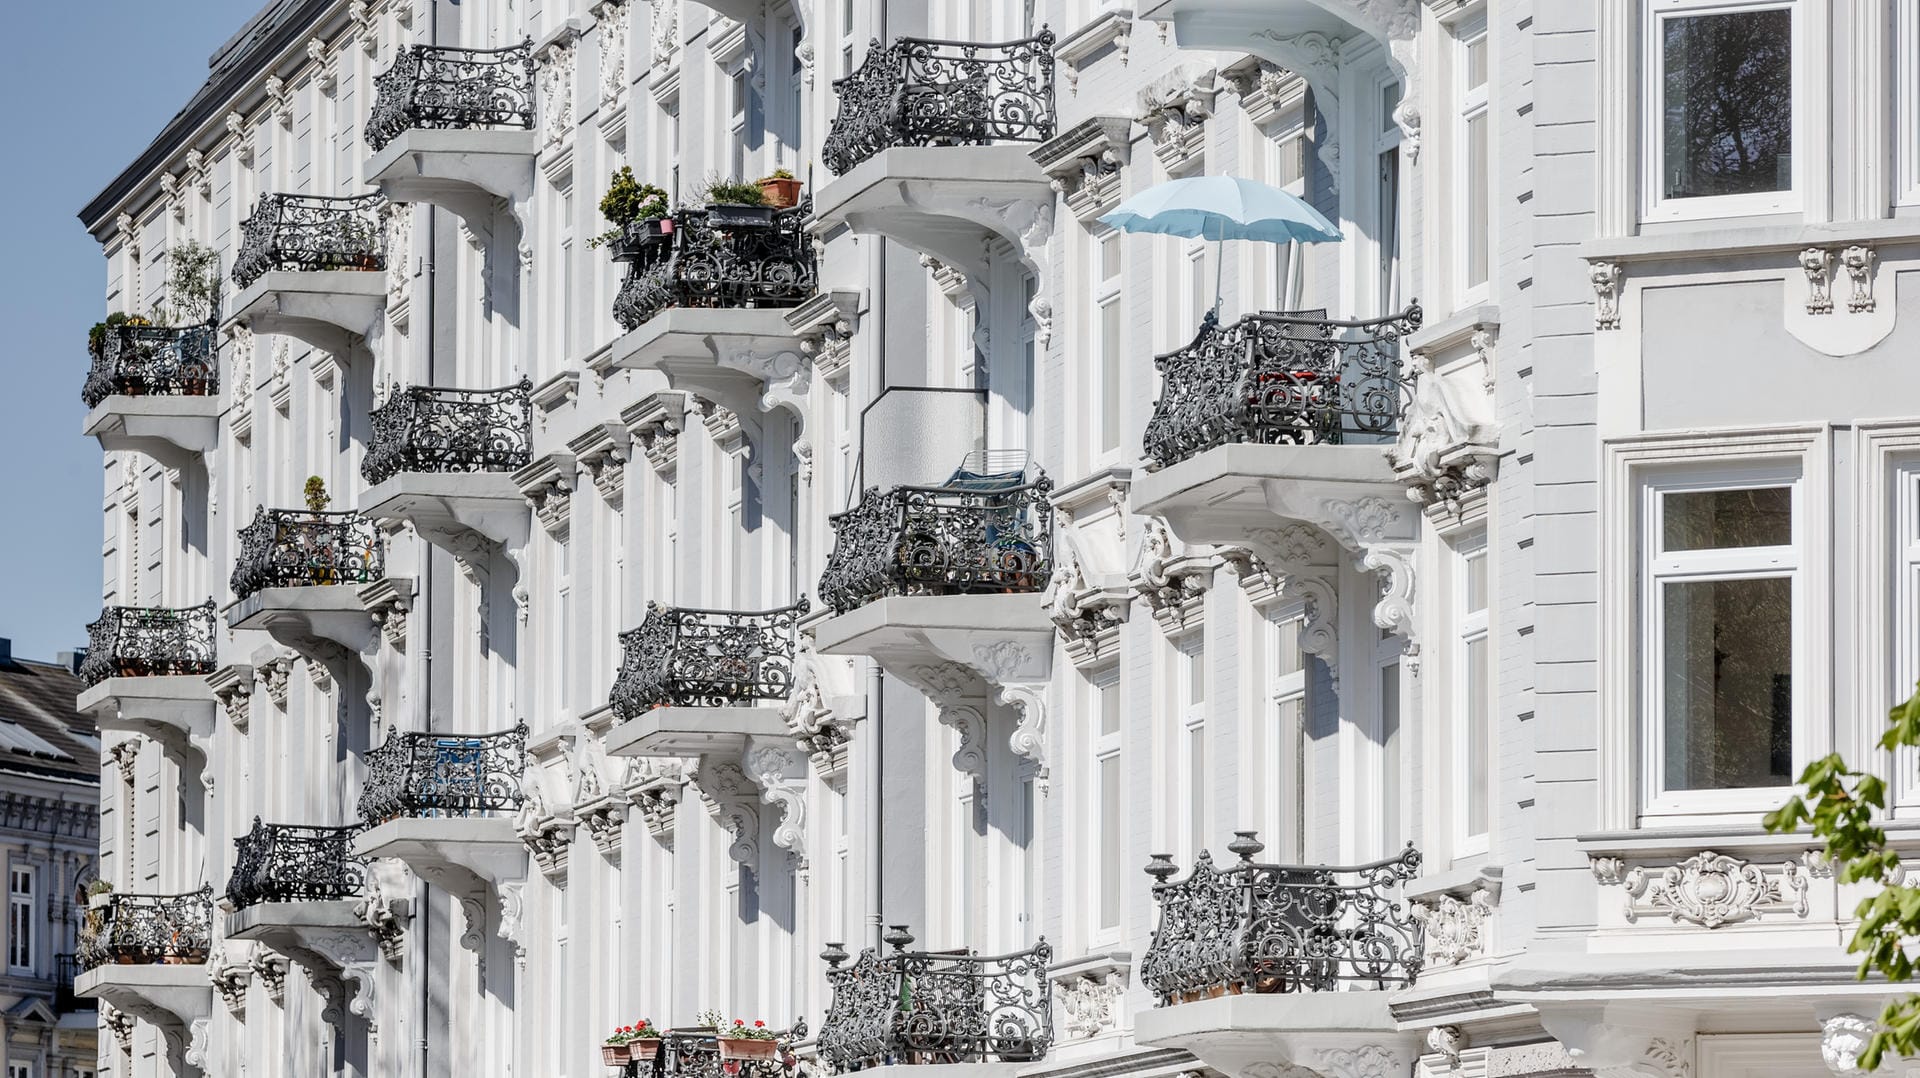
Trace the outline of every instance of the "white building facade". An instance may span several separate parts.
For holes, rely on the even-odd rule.
[[[107,255],[106,312],[92,345],[85,428],[104,448],[104,603],[141,633],[86,697],[114,757],[140,755],[142,781],[103,767],[100,920],[78,988],[102,1000],[102,1075],[582,1076],[609,1071],[601,1041],[644,1016],[671,1033],[635,1077],[927,1067],[1001,1074],[1508,1078],[1583,1070],[1675,1078],[1845,1070],[1881,1000],[1843,951],[1854,900],[1806,840],[1762,835],[1758,820],[1804,763],[1837,747],[1869,760],[1880,714],[1920,676],[1913,621],[1920,436],[1900,284],[1920,262],[1920,18],[1906,5],[1804,0],[463,0],[276,0],[213,57],[204,89],[81,215]],[[1098,218],[1158,182],[1235,174],[1294,191],[1341,227],[1341,242],[1288,246],[1115,233]],[[779,1030],[774,1061],[734,1061],[706,1020]],[[802,188],[786,209],[737,190],[781,169]],[[1912,761],[1891,759],[1897,844],[1916,792]]]

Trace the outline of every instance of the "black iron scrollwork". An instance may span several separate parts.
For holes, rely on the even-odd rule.
[[[523,722],[508,730],[480,735],[390,731],[386,742],[366,753],[367,775],[357,806],[362,820],[367,826],[402,817],[456,817],[515,811],[525,799],[522,783],[529,729]]]
[[[235,840],[235,860],[226,895],[236,909],[264,902],[345,900],[359,896],[366,882],[365,863],[351,853],[353,841],[363,828],[359,824],[331,827],[263,823],[256,815],[251,831]]]
[[[120,606],[106,608],[99,619],[88,625],[89,647],[77,673],[91,686],[112,677],[134,677],[213,674],[216,665],[214,604],[210,599],[199,606],[180,608],[147,608]]]
[[[174,895],[109,894],[86,911],[76,954],[80,967],[89,970],[108,964],[205,963],[211,943],[212,898],[209,886],[195,892]]]
[[[1052,573],[1050,480],[1042,475],[1023,485],[996,490],[902,486],[884,492],[870,487],[856,506],[830,519],[835,531],[835,544],[819,583],[820,595],[836,613],[844,613],[884,595],[909,594],[938,595],[983,592],[1037,592],[1045,589]]]
[[[1161,854],[1147,867],[1160,915],[1152,942],[1140,965],[1141,982],[1165,1005],[1231,992],[1276,993],[1331,991],[1347,984],[1376,990],[1413,984],[1424,963],[1424,926],[1395,895],[1402,884],[1418,875],[1422,856],[1411,846],[1396,857],[1354,867],[1273,865],[1251,860],[1263,847],[1250,832],[1242,832],[1229,848],[1242,859],[1227,869],[1216,869],[1209,853],[1202,850],[1187,878],[1172,882],[1175,865]]]
[[[502,49],[486,50],[415,44],[400,51],[391,67],[375,78],[375,102],[363,133],[368,145],[376,153],[405,130],[486,127],[533,128],[534,65],[531,41]]]
[[[810,199],[793,208],[775,211],[766,227],[716,227],[706,209],[682,209],[665,218],[637,221],[625,228],[614,257],[630,265],[613,307],[614,317],[625,330],[633,330],[670,307],[779,308],[796,306],[814,295],[818,278],[813,240],[804,227],[812,212]]]
[[[92,350],[92,364],[82,392],[83,403],[91,409],[113,395],[142,396],[209,396],[218,392],[217,340],[212,323],[178,327],[123,323],[106,326],[98,347]]]
[[[881,151],[894,146],[982,145],[998,141],[1043,142],[1054,136],[1056,117],[1053,83],[1055,35],[1045,29],[1034,36],[1009,43],[990,44],[902,37],[884,48],[874,39],[860,68],[834,83],[839,109],[823,147],[823,161],[838,176]]]
[[[1163,379],[1161,395],[1143,436],[1145,454],[1155,467],[1164,467],[1225,444],[1326,444],[1352,440],[1382,441],[1396,434],[1411,394],[1399,355],[1399,340],[1422,325],[1422,309],[1416,303],[1396,315],[1364,321],[1346,321],[1268,312],[1247,315],[1226,327],[1207,319],[1195,339],[1182,349],[1155,358]]]
[[[512,386],[483,390],[464,390],[417,386],[402,388],[371,412],[372,435],[361,468],[362,478],[371,486],[403,472],[448,472],[515,471],[529,463],[531,444],[531,382],[525,378]]]
[[[664,1031],[655,1055],[625,1064],[624,1078],[787,1078],[795,1072],[797,1061],[790,1046],[807,1035],[805,1020],[796,1019],[788,1029],[772,1031],[770,1038],[748,1043],[763,1046],[764,1057],[743,1059],[721,1043],[726,1031],[706,1027],[682,1028]]]
[[[352,511],[326,512],[261,508],[239,535],[239,552],[229,583],[236,596],[243,599],[264,588],[370,583],[379,580],[384,569],[382,542],[372,522]]]
[[[885,940],[894,950],[883,955],[868,947],[848,966],[846,952],[834,943],[825,954],[832,999],[818,1039],[820,1057],[838,1073],[891,1064],[1027,1062],[1043,1059],[1053,1040],[1051,989],[1046,973],[1053,951],[1044,938],[1029,950],[985,957],[969,951],[907,951],[914,939],[901,926],[893,926]]]
[[[708,707],[749,706],[758,701],[785,701],[792,686],[796,622],[810,607],[804,598],[789,606],[757,613],[670,607],[651,602],[641,626],[622,633],[623,661],[610,695],[611,706],[623,721],[631,719],[652,708],[662,706]]]
[[[262,197],[242,226],[242,243],[233,265],[232,278],[236,286],[244,289],[270,270],[382,270],[386,269],[385,234],[382,217],[386,201],[377,194],[335,197],[279,193]]]

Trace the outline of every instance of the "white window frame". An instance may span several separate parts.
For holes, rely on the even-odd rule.
[[[1455,28],[1452,44],[1454,99],[1456,105],[1453,136],[1455,145],[1452,192],[1455,231],[1459,238],[1455,246],[1456,307],[1462,308],[1489,297],[1495,266],[1493,211],[1493,171],[1497,162],[1490,97],[1494,59],[1487,18],[1481,14]],[[1482,207],[1486,266],[1483,280],[1472,282],[1469,253],[1472,201],[1476,196],[1472,179],[1469,132],[1475,119],[1486,124],[1487,154],[1483,184],[1478,194]],[[1477,43],[1487,50],[1486,78],[1479,86],[1467,86],[1468,52]]]
[[[1635,690],[1638,715],[1635,755],[1641,820],[1707,817],[1732,823],[1750,823],[1754,814],[1776,807],[1787,791],[1785,785],[1742,789],[1669,791],[1664,788],[1665,764],[1664,651],[1661,635],[1662,590],[1665,584],[1710,580],[1789,578],[1792,582],[1793,758],[1789,769],[1796,775],[1815,754],[1812,699],[1818,691],[1810,675],[1815,668],[1811,627],[1816,621],[1810,566],[1821,564],[1810,549],[1814,497],[1810,497],[1806,466],[1797,461],[1734,459],[1714,463],[1678,464],[1642,470],[1633,487],[1634,572],[1634,638],[1640,659]],[[1783,486],[1791,488],[1794,544],[1788,546],[1689,551],[1664,553],[1659,545],[1663,529],[1663,495],[1677,492],[1752,489]]]
[[[1892,463],[1890,499],[1878,502],[1890,515],[1890,559],[1886,567],[1892,587],[1885,591],[1893,596],[1893,615],[1886,621],[1891,649],[1888,659],[1889,678],[1884,679],[1881,691],[1865,698],[1877,701],[1869,706],[1868,713],[1881,714],[1909,697],[1915,690],[1916,679],[1920,679],[1920,624],[1911,619],[1920,616],[1920,455],[1909,455]],[[1892,805],[1896,812],[1920,801],[1920,754],[1910,749],[1900,751],[1890,782]]]
[[[1885,646],[1860,648],[1854,698],[1863,702],[1857,710],[1863,717],[1882,714],[1911,695],[1920,676],[1920,623],[1911,620],[1920,615],[1920,424],[1905,422],[1861,424],[1854,458],[1857,462],[1856,504],[1863,508],[1856,593],[1859,597],[1858,623],[1867,630],[1864,639],[1885,641]],[[1842,741],[1879,773],[1888,775],[1889,809],[1894,818],[1910,819],[1920,816],[1920,753],[1910,749],[1891,754],[1877,748],[1878,722]]]
[[[1894,31],[1895,91],[1893,113],[1895,129],[1895,203],[1902,205],[1920,205],[1920,6],[1910,3],[1895,4]]]
[[[1103,772],[1108,760],[1120,760],[1121,805],[1126,804],[1123,741],[1125,718],[1120,675],[1118,667],[1096,672],[1087,679],[1086,723],[1091,796],[1087,813],[1088,892],[1094,899],[1087,932],[1090,944],[1118,942],[1125,930],[1127,881],[1124,838],[1127,829],[1123,821],[1107,819],[1103,808],[1106,799]],[[1118,868],[1120,884],[1114,897],[1116,906],[1113,924],[1106,924],[1104,875],[1111,869]],[[1103,733],[1104,709],[1109,691],[1114,694],[1114,702],[1121,710],[1114,732]],[[1109,849],[1109,825],[1114,842]]]
[[[1492,589],[1490,554],[1486,529],[1479,529],[1453,541],[1447,555],[1450,562],[1451,663],[1450,694],[1453,794],[1451,801],[1453,856],[1460,857],[1485,853],[1489,848],[1494,815],[1496,775],[1493,736],[1498,697],[1493,680],[1493,661],[1490,612]],[[1487,714],[1480,744],[1473,744],[1470,685],[1470,646],[1475,643],[1484,643],[1483,656]],[[1472,755],[1477,752],[1482,758],[1487,777],[1486,805],[1481,806],[1487,826],[1477,834],[1470,831],[1471,803],[1470,775]],[[1477,610],[1469,609],[1469,569],[1472,562],[1479,561],[1487,575],[1488,601]]]
[[[35,968],[36,935],[38,891],[36,870],[32,865],[14,864],[9,866],[7,945],[7,958],[9,971],[32,973]],[[21,925],[25,926],[23,949],[22,934],[15,930]],[[18,961],[24,948],[24,961]],[[20,889],[24,880],[25,890]]]
[[[1810,138],[1807,86],[1809,62],[1807,20],[1802,0],[1643,0],[1642,65],[1640,71],[1641,217],[1644,222],[1685,221],[1801,212],[1808,183],[1807,158],[1821,150]],[[1666,19],[1787,9],[1791,14],[1791,35],[1794,60],[1791,81],[1793,174],[1789,188],[1783,191],[1673,199],[1664,198],[1664,55],[1661,26]]]
[[[1126,341],[1124,291],[1126,249],[1122,234],[1115,229],[1090,233],[1088,256],[1091,332],[1089,336],[1095,343],[1097,361],[1089,366],[1097,380],[1089,397],[1098,403],[1093,410],[1091,460],[1102,462],[1121,455],[1127,442],[1126,417],[1125,345]],[[1105,330],[1105,319],[1108,309],[1118,310],[1121,319],[1117,340],[1109,341]],[[1116,245],[1118,269],[1110,278],[1105,273],[1105,255],[1108,242]]]
[[[1273,186],[1303,199],[1307,195],[1305,180],[1310,168],[1307,155],[1311,148],[1303,105],[1290,111],[1292,118],[1271,137],[1265,139],[1267,175]],[[1274,262],[1269,301],[1273,309],[1283,311],[1297,309],[1303,294],[1303,246],[1295,240],[1272,246]],[[1290,155],[1295,160],[1298,176],[1284,181],[1284,164]]]
[[[1312,783],[1308,733],[1312,716],[1307,654],[1299,646],[1300,637],[1306,630],[1304,609],[1297,607],[1269,618],[1267,629],[1273,643],[1266,667],[1268,672],[1268,720],[1266,726],[1270,740],[1261,754],[1263,766],[1276,769],[1270,783],[1263,838],[1269,850],[1283,863],[1307,863],[1311,847],[1310,794]],[[1290,638],[1294,644],[1293,672],[1281,673],[1286,665],[1283,649]],[[1297,704],[1297,720],[1290,724],[1285,721],[1288,704]],[[1293,625],[1291,637],[1285,629]]]
[[[1205,845],[1210,834],[1210,781],[1193,782],[1196,771],[1210,778],[1212,771],[1208,742],[1208,701],[1212,688],[1205,635],[1193,633],[1173,642],[1173,659],[1177,666],[1173,680],[1178,696],[1175,702],[1181,720],[1176,732],[1178,742],[1173,757],[1178,764],[1172,789],[1185,792],[1186,796],[1178,799],[1179,844],[1189,865]]]

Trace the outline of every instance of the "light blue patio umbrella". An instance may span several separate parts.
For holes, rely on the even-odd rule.
[[[1218,248],[1225,239],[1244,239],[1278,243],[1316,243],[1342,240],[1341,231],[1301,198],[1273,186],[1241,177],[1207,176],[1172,180],[1136,194],[1098,220],[1121,231],[1216,240],[1216,296],[1212,314],[1217,312],[1220,303],[1221,265]]]

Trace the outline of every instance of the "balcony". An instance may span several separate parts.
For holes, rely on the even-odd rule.
[[[381,523],[409,522],[424,539],[464,557],[480,556],[499,546],[517,550],[527,539],[529,508],[511,475],[531,460],[531,382],[524,378],[515,385],[490,390],[465,390],[415,386],[398,391],[372,412],[372,438],[360,470],[369,487],[359,499],[364,515]]]
[[[1028,148],[1055,135],[1053,34],[1044,30],[1030,39],[994,44],[902,38],[883,48],[874,40],[861,67],[834,84],[840,106],[822,151],[826,165],[839,178],[821,191],[815,229],[822,235],[844,224],[858,232],[884,235],[974,274],[982,269],[982,242],[997,238],[1011,242],[1036,264],[1051,228],[1053,195],[1049,179],[1030,157]]]
[[[518,207],[531,197],[538,136],[533,130],[534,65],[531,41],[503,49],[481,50],[415,44],[400,51],[392,67],[375,79],[376,97],[364,136],[374,155],[364,169],[368,182],[394,203],[426,202],[456,213],[478,235],[491,236],[497,215],[504,210],[518,215]]]
[[[78,672],[90,687],[77,698],[77,709],[94,717],[102,730],[138,733],[155,739],[172,756],[198,771],[212,732],[216,701],[205,679],[216,670],[214,605],[211,600],[198,606],[183,608],[110,607],[88,627],[89,648]]]
[[[850,966],[840,944],[830,944],[824,955],[833,996],[818,1039],[820,1057],[835,1074],[892,1065],[955,1064],[1024,1065],[1043,1059],[1053,1042],[1051,987],[1046,975],[1053,951],[1044,939],[1028,950],[997,956],[979,956],[968,950],[932,952],[907,950],[914,938],[901,926],[893,926],[884,940],[893,952],[883,955],[867,947]]]
[[[612,362],[617,367],[662,371],[674,389],[699,394],[746,416],[766,409],[762,398],[783,393],[790,399],[806,392],[806,369],[796,336],[783,312],[813,298],[818,281],[813,241],[804,228],[812,213],[810,200],[794,208],[773,211],[770,218],[718,221],[710,209],[681,209],[666,218],[633,222],[615,247],[614,260],[628,263],[627,275],[614,303],[614,317],[627,332],[614,346]]]
[[[251,831],[235,840],[235,861],[224,904],[232,910],[227,919],[225,938],[257,941],[331,977],[343,969],[371,963],[376,956],[375,941],[357,908],[369,886],[367,865],[352,852],[353,841],[363,828],[359,825],[329,826],[265,824],[256,815]]]
[[[291,336],[341,357],[349,354],[353,344],[369,336],[382,316],[386,299],[385,202],[378,194],[332,197],[282,193],[263,197],[241,227],[243,239],[230,276],[239,292],[232,317],[257,332]]]
[[[359,587],[383,579],[384,555],[380,537],[370,520],[350,511],[320,512],[260,508],[253,521],[239,532],[239,552],[229,582],[238,600],[226,613],[229,628],[266,630],[277,641],[332,669],[337,679],[344,674],[337,666],[348,656],[371,656],[376,645],[373,619],[357,595]]]
[[[1400,339],[1421,325],[1421,310],[1416,303],[1397,315],[1362,321],[1336,321],[1316,312],[1251,314],[1227,326],[1208,321],[1188,346],[1155,359],[1162,374],[1162,392],[1142,440],[1151,472],[1135,481],[1132,496],[1136,511],[1160,517],[1186,543],[1248,546],[1279,571],[1298,566],[1299,556],[1280,541],[1276,517],[1317,525],[1358,555],[1381,544],[1411,543],[1417,526],[1414,511],[1387,457],[1410,397],[1400,355]]]
[[[1240,832],[1229,848],[1240,861],[1220,870],[1203,850],[1187,878],[1172,880],[1176,869],[1168,855],[1155,855],[1147,869],[1160,914],[1152,941],[1139,967],[1140,980],[1160,1006],[1135,1015],[1135,1036],[1143,1046],[1184,1048],[1210,1067],[1239,1078],[1264,1059],[1324,1072],[1326,1051],[1352,1049],[1358,1040],[1370,1040],[1411,1063],[1411,1034],[1400,1034],[1386,1004],[1388,991],[1412,986],[1423,967],[1424,927],[1398,890],[1418,874],[1422,856],[1411,847],[1397,857],[1355,867],[1274,865],[1252,860],[1264,848],[1251,832]]]
[[[805,1037],[807,1028],[803,1020],[796,1020],[789,1029],[775,1032],[772,1041],[723,1042],[711,1026],[666,1030],[653,1056],[626,1062],[621,1073],[627,1078],[786,1078],[795,1073],[798,1061],[791,1051],[791,1045]]]
[[[356,807],[366,828],[354,842],[353,854],[363,858],[395,857],[403,861],[418,875],[450,893],[468,893],[525,877],[527,854],[511,819],[526,799],[521,780],[527,764],[528,727],[522,723],[512,729],[481,735],[391,731],[386,741],[366,754],[367,776]]]
[[[219,412],[217,338],[212,324],[177,327],[124,323],[105,326],[103,335],[89,347],[93,361],[81,395],[89,411],[83,422],[83,434],[97,438],[103,450],[141,453],[171,468],[182,468],[217,445]]]
[[[204,887],[196,892],[174,895],[107,894],[93,900],[86,912],[75,960],[82,971],[75,981],[75,995],[105,1001],[120,1010],[178,1034],[210,1013],[212,988],[204,968],[211,944],[211,890]]]
[[[623,661],[610,695],[611,708],[621,721],[604,739],[608,754],[618,756],[702,756],[718,752],[743,752],[751,738],[779,739],[790,747],[792,735],[779,709],[793,687],[796,623],[810,608],[805,598],[787,607],[757,613],[668,607],[651,602],[641,627],[622,633]]]

